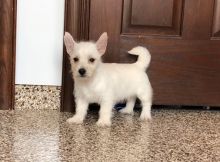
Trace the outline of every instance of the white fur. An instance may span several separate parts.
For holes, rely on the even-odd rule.
[[[105,32],[96,43],[92,42],[84,42],[76,43],[68,33],[66,33],[64,38],[67,49],[67,51],[71,51],[69,52],[74,82],[74,91],[76,106],[76,114],[71,118],[67,120],[70,123],[82,123],[87,113],[89,103],[99,103],[101,107],[99,114],[99,119],[96,125],[103,126],[111,126],[112,109],[116,103],[123,100],[127,100],[127,104],[125,108],[120,111],[122,113],[133,114],[133,108],[137,97],[141,100],[142,106],[142,111],[140,117],[141,120],[151,119],[152,91],[150,83],[145,71],[149,64],[151,58],[150,54],[146,48],[142,47],[136,47],[132,49],[129,53],[134,55],[138,55],[138,59],[137,63],[129,64],[103,63],[101,60],[101,56],[103,52],[106,48],[105,43],[107,46],[107,35]],[[86,75],[83,77],[80,76],[78,70],[83,67],[86,71]],[[94,63],[89,62],[89,58],[96,58]],[[73,60],[76,56],[79,60],[78,62],[74,62]],[[101,50],[96,48],[101,46]],[[73,45],[69,46],[72,41]],[[69,48],[74,48],[72,49],[68,49]]]

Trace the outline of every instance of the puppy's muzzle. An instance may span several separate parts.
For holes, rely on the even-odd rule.
[[[78,71],[81,77],[85,76],[86,72],[87,71],[83,68],[80,68]]]

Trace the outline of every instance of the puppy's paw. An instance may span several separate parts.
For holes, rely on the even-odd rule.
[[[142,121],[151,121],[151,119],[152,119],[150,114],[141,114],[140,119]]]
[[[134,115],[134,114],[133,110],[130,110],[125,108],[118,111],[123,114],[127,114]]]
[[[79,117],[75,116],[74,117],[67,119],[67,123],[72,124],[73,123],[78,124],[82,124],[83,123],[83,119]]]
[[[101,120],[99,119],[96,123],[97,126],[102,127],[110,127],[111,125],[111,121],[109,120]]]

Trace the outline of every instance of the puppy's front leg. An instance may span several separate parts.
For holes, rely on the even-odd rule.
[[[76,99],[76,111],[75,115],[71,118],[70,118],[66,121],[69,123],[74,123],[79,124],[83,123],[83,119],[84,120],[87,113],[89,103],[88,105],[88,102],[87,102],[82,99]]]
[[[101,103],[101,105],[99,113],[99,118],[96,124],[99,126],[103,127],[104,126],[111,126],[111,121],[112,113],[113,103],[108,101],[106,102]]]

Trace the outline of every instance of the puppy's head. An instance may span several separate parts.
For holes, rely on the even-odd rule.
[[[73,77],[76,78],[88,78],[93,76],[97,68],[101,61],[101,56],[105,53],[107,45],[107,41],[108,37],[106,32],[101,35],[97,42],[78,42],[80,43],[75,42],[73,38],[70,34],[66,32],[64,37],[64,41],[66,48],[68,55],[69,53],[70,58],[71,68],[73,73]]]

